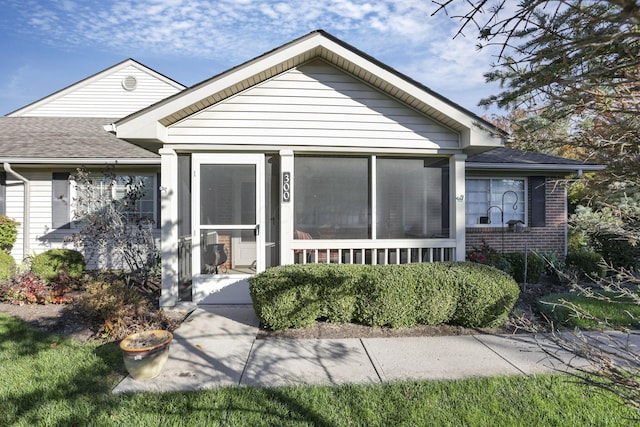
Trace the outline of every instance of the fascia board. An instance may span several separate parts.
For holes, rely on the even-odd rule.
[[[470,141],[480,141],[472,145],[478,145],[492,147],[497,147],[505,145],[503,139],[492,136],[490,130],[483,127],[476,117],[472,116],[417,86],[394,73],[371,62],[354,52],[330,40],[324,39],[323,46],[344,58],[402,91],[406,92],[454,122],[458,125],[456,130],[461,132],[461,149],[471,145]]]
[[[144,110],[119,120],[115,125],[116,136],[123,139],[132,140],[138,139],[153,140],[166,143],[166,128],[162,125],[155,125],[172,115],[195,105],[208,97],[232,87],[264,72],[315,50],[319,53],[321,48],[326,50],[385,82],[401,91],[406,93],[433,109],[439,115],[447,119],[445,124],[460,132],[460,148],[476,146],[493,148],[503,146],[503,139],[492,134],[490,130],[483,126],[478,118],[435,96],[412,82],[366,58],[360,54],[334,41],[319,33],[314,33],[283,48],[277,49],[201,84],[197,85]],[[199,111],[198,107],[193,107],[193,113]]]
[[[503,170],[526,171],[540,171],[563,172],[575,172],[579,171],[588,172],[595,172],[604,170],[606,167],[602,165],[588,165],[590,164],[578,165],[550,164],[529,164],[507,163],[466,163],[466,170]]]

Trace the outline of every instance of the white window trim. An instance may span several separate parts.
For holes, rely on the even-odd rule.
[[[528,193],[528,177],[520,176],[473,176],[467,175],[465,179],[466,181],[471,180],[520,180],[524,181],[524,200],[517,202],[519,203],[523,203],[524,207],[524,226],[528,227],[529,196]],[[499,223],[477,224],[466,224],[466,217],[470,214],[465,210],[465,228],[502,228],[503,224]],[[507,227],[506,222],[503,227]]]
[[[158,193],[156,190],[158,187],[158,178],[156,173],[145,173],[133,172],[129,173],[125,172],[115,173],[116,176],[150,177],[152,181],[152,185],[150,186],[149,191],[152,191],[153,197],[153,209],[154,229],[161,227],[157,220],[158,218]],[[71,201],[69,205],[70,213],[70,226],[73,230],[79,228],[81,220],[75,218],[74,212],[75,204],[74,202],[77,197],[77,184],[72,175],[69,179],[70,189],[70,195]],[[112,197],[116,197],[116,190],[114,186],[112,189]]]

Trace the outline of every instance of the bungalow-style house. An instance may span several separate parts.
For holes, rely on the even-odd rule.
[[[155,217],[162,249],[162,306],[172,306],[184,299],[200,304],[250,302],[246,280],[252,275],[276,265],[321,262],[378,264],[464,260],[466,252],[484,240],[502,251],[533,249],[564,254],[566,250],[566,194],[560,178],[602,168],[566,159],[504,148],[504,134],[485,120],[325,32],[316,31],[187,89],[131,59],[0,118],[0,144],[4,166],[1,209],[22,224],[14,255],[19,261],[26,255],[65,244],[63,237],[73,232],[74,187],[67,179],[76,166],[116,165],[116,172],[144,180],[151,190],[139,208],[140,215]]]

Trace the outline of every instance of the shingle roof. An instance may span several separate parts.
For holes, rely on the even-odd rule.
[[[7,159],[33,159],[35,164],[46,159],[68,159],[71,164],[74,159],[98,159],[113,160],[117,159],[142,160],[159,159],[158,155],[128,142],[117,138],[111,133],[104,130],[103,126],[112,123],[118,119],[99,118],[42,117],[0,117],[0,158]]]
[[[501,147],[497,148],[481,153],[469,156],[466,161],[468,168],[483,169],[504,169],[508,168],[519,169],[542,169],[561,172],[569,170],[603,170],[604,166],[584,162],[577,160],[554,156],[533,152]]]

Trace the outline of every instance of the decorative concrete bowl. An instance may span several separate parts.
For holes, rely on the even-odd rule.
[[[121,341],[120,346],[123,352],[123,357],[126,368],[134,380],[147,380],[157,377],[161,371],[168,358],[170,343],[174,337],[171,332],[163,330],[149,330],[130,335]]]

